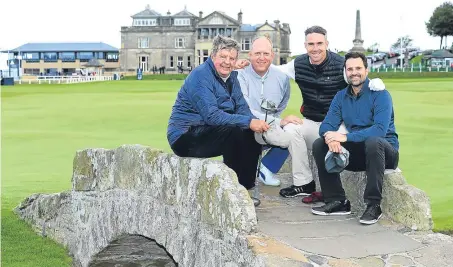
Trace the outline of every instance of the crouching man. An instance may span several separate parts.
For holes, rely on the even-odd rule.
[[[321,124],[319,132],[321,137],[313,143],[313,152],[318,169],[320,184],[324,198],[325,205],[312,208],[312,213],[319,215],[344,215],[352,213],[350,203],[346,198],[340,179],[340,172],[329,172],[326,168],[326,154],[330,151],[334,153],[345,153],[344,148],[349,152],[349,164],[344,168],[351,171],[366,171],[367,182],[364,194],[364,199],[368,206],[360,219],[360,224],[374,224],[379,220],[382,214],[380,205],[382,197],[382,187],[385,169],[396,169],[399,161],[399,144],[394,122],[394,113],[391,96],[387,90],[379,91],[370,91],[366,57],[363,53],[352,52],[345,55],[345,72],[349,86],[337,93],[333,100],[326,117]],[[336,132],[343,121],[349,133],[345,134]]]

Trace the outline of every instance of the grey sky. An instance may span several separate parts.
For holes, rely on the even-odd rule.
[[[339,1],[333,0],[316,1],[265,1],[269,3],[282,3],[278,6],[256,1],[233,0],[227,1],[183,0],[161,1],[138,0],[117,2],[101,0],[86,0],[68,1],[46,0],[34,1],[27,0],[23,1],[2,1],[0,21],[1,28],[0,49],[12,49],[29,42],[104,42],[120,49],[120,26],[131,26],[132,20],[130,16],[143,10],[148,3],[154,11],[164,14],[169,10],[173,13],[180,12],[186,5],[188,11],[196,15],[201,9],[205,16],[216,10],[223,11],[236,19],[240,9],[243,13],[243,22],[249,24],[263,23],[267,20],[272,23],[276,18],[291,25],[291,49],[293,54],[304,53],[304,31],[307,27],[317,24],[327,28],[331,49],[346,50],[351,49],[355,30],[355,9],[361,9],[362,36],[365,48],[376,42],[380,44],[380,49],[386,50],[402,35],[408,35],[414,39],[414,45],[423,49],[439,47],[440,39],[431,37],[427,34],[425,25],[435,8],[444,2],[443,0],[431,0],[418,4],[413,1],[405,0],[358,1],[348,0]],[[453,37],[449,37],[448,44],[452,45]],[[298,7],[292,6],[298,2]],[[0,64],[4,64],[3,59]]]

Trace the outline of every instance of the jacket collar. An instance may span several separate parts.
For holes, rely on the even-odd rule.
[[[370,82],[369,78],[367,77],[364,82],[360,91],[357,95],[356,97],[358,98],[362,96],[365,93],[370,90],[369,86],[369,82]],[[348,85],[346,94],[350,96],[351,97],[355,97],[355,94],[354,96],[352,85]]]

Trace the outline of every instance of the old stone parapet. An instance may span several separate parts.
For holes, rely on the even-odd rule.
[[[138,145],[120,147],[114,150],[96,149],[87,149],[76,153],[72,180],[73,190],[50,195],[36,194],[29,197],[15,209],[16,213],[34,226],[37,231],[67,246],[74,259],[75,264],[79,266],[88,266],[95,255],[114,240],[126,235],[140,235],[154,240],[165,248],[180,266],[264,266],[264,260],[256,256],[248,246],[247,236],[256,229],[257,222],[253,204],[245,188],[238,183],[236,174],[222,163],[217,161],[188,158],[184,159],[161,151]]]

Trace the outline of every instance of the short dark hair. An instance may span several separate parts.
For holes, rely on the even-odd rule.
[[[319,26],[315,26],[317,25],[310,27],[305,30],[305,36],[309,35],[307,34],[316,33],[321,34],[325,36],[327,35],[327,32],[323,27]]]
[[[361,58],[366,69],[367,67],[368,69],[368,64],[367,60],[366,55],[360,52],[348,52],[345,56],[344,68],[345,66],[346,68],[346,61],[351,58]]]

